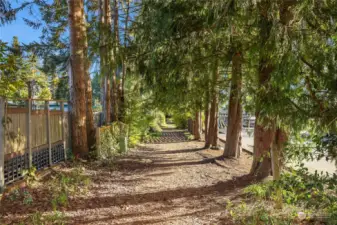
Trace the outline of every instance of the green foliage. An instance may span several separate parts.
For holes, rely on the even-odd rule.
[[[288,225],[297,224],[297,213],[296,208],[289,207],[282,210],[276,210],[272,208],[268,202],[263,202],[259,201],[248,206],[245,202],[241,202],[235,203],[228,201],[226,205],[226,211],[230,217],[232,221],[236,224],[243,225],[258,225],[262,224],[279,225]]]
[[[126,82],[126,93],[125,116],[124,121],[129,127],[129,146],[133,147],[140,142],[145,140],[151,131],[154,132],[162,132],[161,126],[165,126],[166,122],[164,113],[158,110],[156,106],[153,103],[153,97],[150,90],[143,88],[144,84],[144,80],[137,76],[131,73]]]
[[[123,153],[122,151],[121,144],[125,144],[120,142],[124,141],[124,138],[128,136],[128,126],[120,122],[115,122],[110,125],[101,127],[100,128],[100,139],[99,137],[100,142],[98,146],[97,152],[98,154],[98,158],[103,159],[107,159],[112,158],[121,153]]]
[[[188,141],[189,140],[194,140],[195,139],[194,136],[195,135],[193,135],[188,132],[184,132],[184,134]]]
[[[32,167],[30,168],[22,171],[22,175],[23,175],[28,185],[29,185],[36,180],[36,171],[37,171],[36,167]]]
[[[271,193],[270,194],[271,185],[273,185],[273,183],[271,182],[265,182],[267,183],[258,184],[254,184],[249,186],[244,189],[244,193],[250,195],[251,195],[260,200],[264,200],[268,198],[269,197]]]
[[[28,83],[31,83],[32,97],[43,99],[51,99],[51,93],[48,86],[48,79],[46,75],[40,70],[38,58],[31,52],[27,52],[25,55],[22,50],[17,37],[13,37],[13,42],[11,47],[0,41],[0,67],[1,71],[0,78],[0,96],[11,97],[28,98]]]
[[[173,122],[177,127],[178,128],[182,129],[186,129],[188,124],[188,119],[190,118],[190,114],[188,113],[183,113],[175,112],[172,114],[172,118]]]
[[[259,220],[253,220],[256,221],[261,221],[262,217],[271,223],[274,220],[270,218],[278,215],[278,209],[272,207],[277,200],[276,194],[278,190],[281,190],[284,203],[286,203],[283,210],[284,211],[292,207],[298,212],[302,210],[306,212],[307,217],[326,217],[326,220],[332,225],[337,217],[336,209],[337,201],[337,183],[335,174],[331,176],[316,173],[312,174],[307,171],[307,169],[301,168],[301,169],[283,173],[279,181],[271,181],[266,183],[250,185],[244,189],[244,193],[254,202],[258,202],[258,204],[253,206],[255,215],[259,217]],[[269,205],[268,213],[265,213],[259,206]],[[293,217],[288,220],[281,220],[289,222],[287,224],[292,224]],[[235,210],[239,211],[238,206],[235,206]]]
[[[164,112],[159,111],[159,112],[156,113],[156,117],[158,118],[159,125],[163,127],[165,127],[167,125],[166,122],[166,117]]]
[[[99,101],[101,98],[102,93],[101,93],[102,91],[101,86],[101,82],[100,77],[98,73],[95,73],[92,80],[92,93],[93,101]]]
[[[42,225],[49,224],[64,225],[65,223],[65,214],[62,212],[56,211],[51,214],[44,215],[40,212],[35,212],[37,213],[32,214],[23,222],[22,222],[18,224],[23,224]]]
[[[51,204],[54,211],[61,207],[67,207],[69,202],[69,197],[74,195],[85,194],[91,182],[90,178],[84,174],[85,168],[79,165],[71,170],[69,173],[61,173],[55,178],[50,182],[50,186],[52,194]]]
[[[149,123],[150,129],[150,131],[153,132],[161,132],[162,130],[161,125],[161,121],[160,114],[156,112],[153,114],[155,114],[152,118],[150,124]]]
[[[34,200],[31,194],[28,189],[24,188],[17,188],[13,190],[8,194],[8,198],[12,201],[20,201],[25,205],[30,205],[32,204]]]
[[[59,78],[57,84],[54,99],[61,100],[68,100],[69,98],[69,85],[68,76],[64,76],[64,77]]]

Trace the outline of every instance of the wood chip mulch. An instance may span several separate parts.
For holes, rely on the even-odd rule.
[[[175,132],[171,130],[162,135],[160,143],[143,144],[135,149],[131,149],[125,156],[119,158],[116,162],[109,166],[95,163],[85,163],[85,173],[91,178],[92,183],[87,194],[70,198],[69,205],[61,210],[64,212],[66,220],[65,224],[191,224],[224,224],[222,218],[225,211],[226,202],[241,194],[241,190],[249,183],[243,181],[239,182],[233,178],[242,176],[248,173],[251,165],[251,157],[245,156],[238,160],[223,161],[224,166],[217,165],[212,157],[218,155],[210,150],[203,150],[204,142],[187,141],[182,131]],[[3,200],[0,209],[0,224],[14,224],[38,210],[44,214],[52,213],[50,195],[42,184],[39,188],[32,190],[33,202],[28,206],[18,204],[7,200]]]

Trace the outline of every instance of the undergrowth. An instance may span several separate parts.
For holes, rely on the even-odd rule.
[[[62,225],[66,224],[66,220],[65,215],[64,213],[59,211],[52,212],[54,213],[44,215],[40,212],[37,212],[32,214],[24,221],[18,223],[18,225],[23,225],[27,224],[34,225],[45,225],[49,224]]]
[[[44,194],[43,199],[48,200],[53,211],[44,213],[40,212],[33,213],[20,222],[13,224],[30,224],[34,225],[57,224],[66,224],[64,213],[61,212],[64,208],[69,207],[70,199],[77,196],[86,194],[91,183],[91,179],[85,174],[85,169],[81,163],[75,161],[72,165],[73,167],[67,170],[57,171],[53,170],[47,178],[42,180],[36,179],[33,180],[30,178],[35,177],[35,171],[33,168],[27,172],[28,175],[26,179],[28,187],[21,188],[19,187],[12,190],[6,195],[11,204],[16,203],[27,205],[34,208],[37,204],[41,204],[40,200],[41,196],[36,195],[35,189]],[[42,190],[46,189],[47,196]],[[48,202],[43,202],[47,204]]]
[[[252,225],[265,224],[273,224],[277,225],[288,224],[318,224],[337,225],[337,180],[336,174],[332,175],[326,175],[317,173],[313,174],[309,173],[305,168],[301,169],[283,173],[280,181],[271,181],[259,184],[254,184],[249,186],[244,189],[245,198],[237,202],[228,202],[226,209],[227,214],[235,224],[248,224]],[[276,192],[281,189],[283,204],[281,208],[277,207],[277,199]]]
[[[121,144],[124,144],[122,140],[128,136],[128,126],[120,122],[115,122],[110,125],[105,126],[98,128],[100,129],[100,133],[99,142],[97,148],[97,155],[96,157],[100,159],[107,159],[112,158],[119,154],[123,153],[127,149]]]
[[[88,176],[84,175],[85,167],[77,166],[68,173],[59,173],[55,178],[51,180],[49,187],[52,194],[51,204],[54,211],[55,211],[62,207],[67,207],[69,203],[69,197],[72,196],[87,193],[89,185],[91,184],[91,180]]]

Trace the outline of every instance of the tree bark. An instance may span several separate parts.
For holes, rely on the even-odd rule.
[[[212,148],[217,148],[218,136],[218,111],[219,91],[218,81],[219,79],[218,62],[217,58],[214,64],[212,82],[212,99],[211,104],[210,115],[208,139]]]
[[[105,79],[105,72],[104,70],[106,62],[105,61],[105,48],[106,50],[105,43],[105,29],[104,10],[104,5],[103,0],[99,0],[99,51],[100,67],[101,87],[101,100],[103,119],[103,124],[107,123],[106,107],[106,103],[105,98],[106,100]]]
[[[127,45],[128,28],[129,16],[130,8],[130,4],[129,0],[126,0],[126,15],[124,27],[125,27],[124,34],[124,42],[123,61],[122,65],[123,71],[122,77],[121,92],[120,107],[121,119],[123,123],[125,116],[125,87],[127,68],[127,53],[126,55]]]
[[[240,52],[236,52],[232,59],[232,71],[231,86],[229,103],[228,114],[228,123],[226,135],[226,140],[224,153],[223,157],[238,157],[240,153],[239,152],[240,148],[239,143],[240,145],[240,138],[242,127],[242,112],[241,97],[242,75],[241,71],[242,67],[242,57]]]
[[[200,126],[201,128],[200,120],[201,114],[200,116],[200,111],[196,111],[195,113],[194,132],[194,136],[195,140],[199,140],[201,139],[201,135]]]
[[[255,115],[256,119],[254,131],[254,137],[253,160],[251,171],[251,173],[259,178],[264,178],[270,175],[271,171],[270,146],[273,140],[274,134],[273,128],[274,126],[273,121],[271,121],[265,116],[261,114],[262,104],[264,104],[266,100],[267,94],[270,88],[269,81],[270,83],[271,73],[273,72],[274,68],[270,61],[269,57],[267,53],[264,49],[268,48],[267,43],[268,39],[269,39],[273,23],[268,17],[268,12],[270,5],[270,3],[266,1],[261,1],[258,6],[260,11],[260,19],[259,23],[260,29],[260,49],[259,70],[258,75],[259,89],[265,91],[262,93],[258,93],[257,100]]]
[[[84,21],[83,8],[83,0],[68,0],[69,18],[70,37],[71,55],[71,77],[70,77],[73,88],[71,102],[72,130],[72,149],[75,156],[83,157],[87,157],[88,153],[88,147],[86,127],[86,95],[85,72],[85,63],[86,61],[84,52],[85,48],[84,43],[85,45],[85,31],[83,28]]]
[[[272,145],[271,150],[272,168],[273,180],[279,180],[281,176],[282,166],[283,166],[282,161],[282,151],[284,144],[287,140],[287,136],[285,132],[279,128],[277,128],[275,134],[274,139]],[[282,201],[283,203],[282,196],[282,191],[279,187],[276,190],[276,208],[282,208]]]
[[[276,130],[272,130],[276,122],[271,120],[265,116],[261,114],[261,103],[263,104],[267,100],[269,93],[273,91],[270,86],[271,75],[274,69],[274,66],[270,60],[267,49],[270,47],[267,44],[272,29],[273,23],[268,17],[268,11],[271,6],[269,1],[261,1],[258,6],[260,11],[260,31],[261,43],[260,50],[261,48],[260,56],[258,80],[259,80],[260,89],[264,90],[264,93],[258,95],[258,102],[256,110],[256,119],[254,133],[254,155],[251,173],[259,178],[263,178],[269,176],[271,168],[270,150]],[[280,10],[280,18],[283,25],[288,25],[292,18],[292,13],[289,8],[298,2],[296,1],[283,1]]]
[[[209,148],[210,146],[210,142],[208,140],[209,124],[209,103],[207,103],[205,111],[204,110],[205,116],[204,126],[205,128],[205,135],[204,133],[205,139],[205,148]]]
[[[110,67],[109,58],[109,48],[110,44],[109,37],[109,32],[111,35],[111,16],[109,0],[100,0],[100,57],[100,69],[102,77],[102,103],[104,119],[104,123],[109,124],[111,121],[111,112],[110,89],[110,82],[109,65]]]
[[[94,116],[92,108],[92,88],[89,70],[90,68],[90,62],[88,58],[88,42],[86,24],[86,19],[84,9],[83,7],[83,24],[84,34],[85,34],[83,38],[84,40],[84,48],[85,66],[84,68],[85,70],[86,94],[86,104],[87,102],[86,115],[87,116],[86,123],[87,134],[88,144],[89,150],[93,150],[95,149],[96,141],[96,137],[95,133],[96,133],[94,121]]]
[[[218,149],[218,131],[219,133],[218,128],[219,130],[218,121],[218,110],[219,106],[218,95],[217,98],[215,102],[214,103],[215,112],[214,119],[215,117],[214,124],[214,132],[212,142],[212,148],[214,149]]]
[[[211,143],[209,139],[209,130],[210,112],[210,102],[209,104],[210,99],[209,84],[207,80],[206,90],[205,105],[205,146],[203,147],[208,148],[209,148]]]
[[[118,21],[119,17],[118,10],[118,0],[114,0],[113,6],[113,10],[114,14],[113,13],[114,21],[114,37],[113,52],[112,57],[114,57],[113,62],[114,62],[112,78],[112,106],[113,104],[112,113],[112,121],[118,121],[118,112],[119,114],[118,99],[117,80],[118,60],[117,60],[119,41],[119,28]]]
[[[270,150],[274,135],[275,131],[271,128],[274,127],[274,121],[270,121],[267,117],[261,116],[261,107],[258,103],[256,111],[256,120],[254,130],[254,139],[253,158],[253,162],[251,170],[251,173],[259,178],[264,178],[270,175],[271,169]],[[269,65],[262,61],[260,63],[259,82],[262,87],[268,88],[268,84],[273,68],[271,65]],[[260,96],[260,102],[263,102],[263,96]]]

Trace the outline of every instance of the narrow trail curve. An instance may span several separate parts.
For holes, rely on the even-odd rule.
[[[232,176],[240,176],[246,174],[249,170],[249,165],[241,161],[230,162],[227,167],[221,167],[214,164],[208,159],[202,156],[203,142],[185,141],[182,131],[172,130],[166,130],[160,142],[171,142],[169,143],[143,144],[136,149],[132,150],[125,156],[119,159],[116,166],[109,171],[108,166],[89,170],[93,181],[93,186],[85,197],[72,199],[71,208],[65,212],[71,224],[220,224],[225,223],[219,219],[225,211],[225,205],[228,199],[234,198],[239,192],[244,184],[238,185],[232,180]]]

